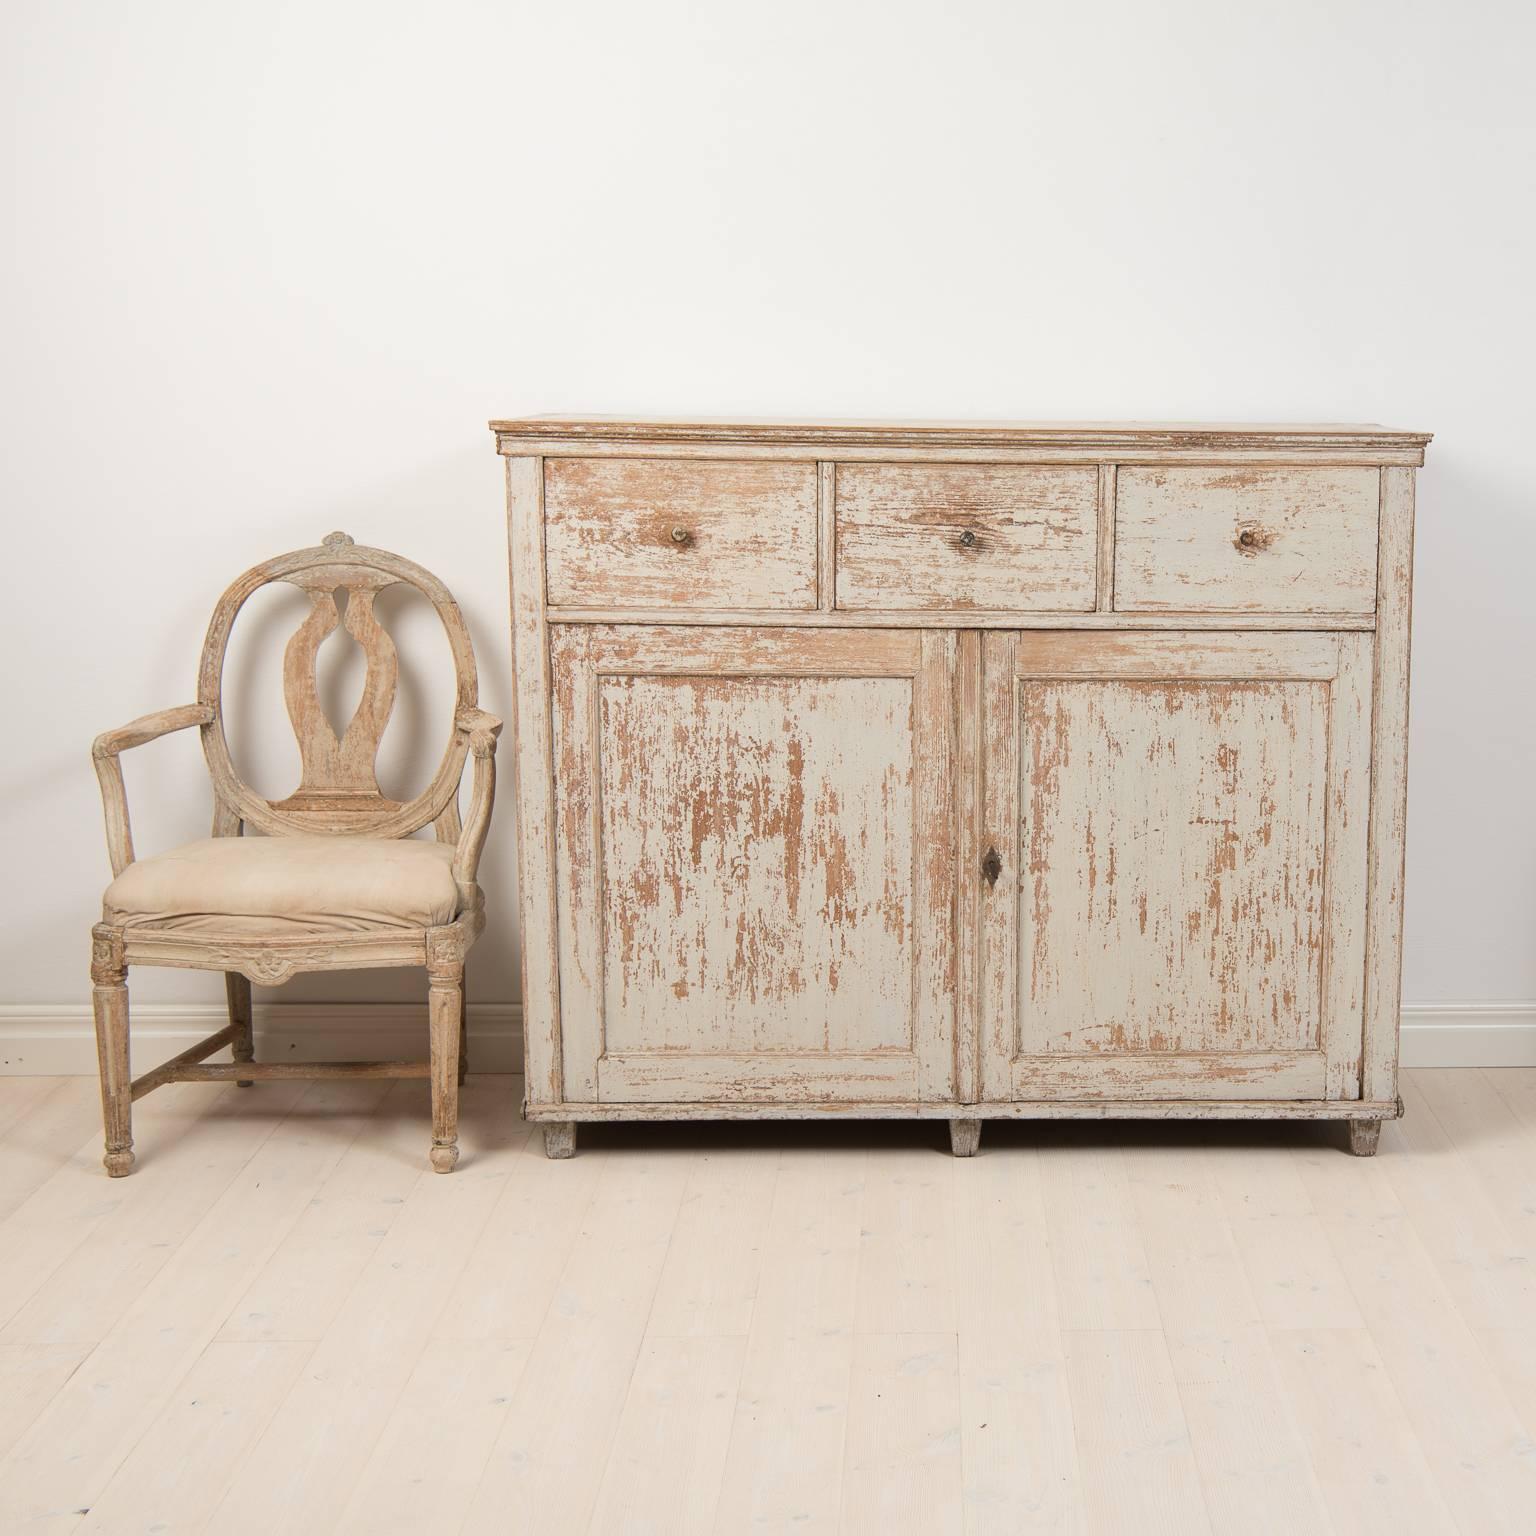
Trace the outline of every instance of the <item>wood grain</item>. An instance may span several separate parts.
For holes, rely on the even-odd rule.
[[[1095,602],[1097,472],[1091,469],[1000,466],[844,465],[836,481],[837,603],[839,609],[995,609],[1089,611]]]
[[[672,1099],[688,1074],[713,1097],[777,1097],[799,1084],[810,1098],[948,1095],[952,1061],[952,640],[920,634],[579,629],[554,633],[559,906],[567,941],[561,956],[569,1093],[576,1098]]]
[[[942,1116],[957,1152],[974,1152],[980,1120],[1015,1118],[1346,1118],[1359,1153],[1395,1113],[1395,970],[1401,951],[1401,805],[1411,484],[1429,435],[1370,426],[1131,423],[729,422],[552,417],[492,423],[510,464],[521,699],[533,722],[519,793],[530,975],[529,1116],[551,1127],[550,1151],[568,1156],[582,1120]],[[526,894],[542,869],[555,902]]]
[[[545,617],[543,467],[537,458],[510,458],[506,465],[514,691],[513,723],[520,950],[526,1089],[533,1102],[557,1102],[566,1096],[563,1072],[558,966],[558,922],[555,904],[555,851],[550,656],[550,639]]]
[[[985,837],[1007,853],[981,955],[985,1097],[1320,1098],[1356,1096],[1360,1008],[1350,957],[1360,955],[1364,808],[1368,782],[1367,701],[1360,646],[1329,636],[987,636],[984,663]]]
[[[1092,1052],[1306,1051],[1320,1048],[1328,689],[1313,682],[1024,681],[1019,689],[1023,761],[1021,947],[1028,960],[1020,995],[1023,1053]]]
[[[1406,837],[1410,647],[1413,559],[1414,482],[1412,474],[1396,468],[1382,471],[1380,509],[1381,545],[1375,645],[1372,730],[1373,760],[1370,805],[1370,864],[1368,876],[1363,1091],[1366,1097],[1392,1097],[1396,1092],[1400,1009]]]
[[[1370,612],[1376,600],[1377,472],[1369,468],[1143,468],[1122,465],[1116,481],[1115,607],[1120,612],[1196,609],[1217,611]]]
[[[0,1079],[0,1165],[17,1208],[0,1214],[0,1274],[25,1277],[26,1296],[0,1348],[0,1514],[7,1530],[504,1530],[510,1508],[542,1530],[838,1530],[841,1523],[993,1533],[1201,1529],[1272,1531],[1522,1532],[1529,1520],[1536,1350],[1523,1317],[1522,1171],[1536,1163],[1536,1071],[1403,1073],[1410,1111],[1373,1165],[1338,1156],[1342,1128],[1183,1126],[994,1128],[976,1160],[950,1163],[937,1127],[822,1127],[806,1132],[609,1130],[575,1163],[547,1164],[507,1104],[506,1081],[470,1079],[463,1113],[480,1132],[507,1123],[475,1175],[434,1180],[413,1155],[426,1093],[418,1084],[261,1085],[249,1093],[172,1088],[146,1102],[139,1139],[148,1177],[102,1182],[79,1080]],[[46,1106],[74,1095],[73,1117]]]
[[[550,460],[544,466],[544,498],[548,597],[552,604],[594,603],[658,608],[732,605],[754,610],[817,608],[818,476],[816,463],[699,463],[652,460]]]
[[[596,451],[605,446],[633,453],[638,446],[673,447],[692,453],[736,447],[778,454],[803,443],[840,450],[864,449],[877,455],[938,450],[1035,450],[1044,455],[1095,454],[1100,458],[1129,457],[1158,450],[1221,456],[1240,453],[1337,455],[1352,452],[1372,455],[1380,462],[1389,453],[1421,456],[1432,434],[1394,430],[1373,424],[1272,424],[1197,422],[898,421],[646,418],[558,415],[490,421],[503,453],[530,452],[519,443],[549,438]]]

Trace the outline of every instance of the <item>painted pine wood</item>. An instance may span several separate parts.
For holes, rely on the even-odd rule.
[[[94,1346],[82,1344],[32,1344],[0,1345],[0,1457],[4,1455],[74,1373]]]
[[[1297,613],[1228,614],[1187,610],[1182,612],[1137,614],[1134,618],[1106,611],[1075,613],[1068,618],[1058,613],[1034,613],[1017,610],[967,610],[962,617],[965,629],[1039,630],[1056,631],[1069,621],[1073,632],[1122,631],[1133,623],[1136,630],[1295,631],[1373,631],[1374,615],[1351,613]],[[666,624],[712,628],[760,625],[765,614],[739,608],[670,609],[666,613],[631,607],[559,606],[546,609],[550,622],[565,624],[652,624],[664,616]],[[959,620],[953,611],[882,608],[851,612],[826,610],[774,613],[771,620],[776,627],[831,628],[859,631],[875,628],[953,629]]]
[[[1201,422],[1032,422],[904,420],[896,421],[843,420],[807,421],[605,417],[560,415],[489,422],[500,452],[510,455],[542,451],[527,444],[555,444],[564,454],[605,453],[633,457],[639,453],[730,454],[732,450],[773,456],[815,444],[821,458],[921,456],[1035,454],[1046,461],[1080,459],[1143,462],[1168,454],[1207,461],[1245,454],[1280,461],[1347,462],[1351,456],[1382,462],[1421,464],[1430,434],[1389,429],[1375,424],[1244,424]]]
[[[1204,609],[1220,610],[1369,612],[1375,605],[1378,474],[1371,469],[1354,467],[1264,469],[1249,467],[1147,469],[1122,465],[1117,478],[1115,589],[1116,611]]]
[[[203,1351],[77,1529],[103,1536],[124,1532],[189,1533],[205,1531],[243,1460],[294,1383],[315,1347],[308,1341],[213,1342]]]
[[[1095,601],[1098,473],[1089,467],[847,465],[836,476],[837,601],[839,609],[1008,609],[1070,612],[1092,610]]]
[[[1069,1116],[1347,1118],[1349,1149],[1368,1155],[1394,1111],[1411,490],[1428,436],[1373,427],[990,423],[714,422],[553,417],[492,424],[507,460],[520,713],[519,812],[529,1008],[529,1108],[553,1157],[570,1157],[581,1120],[943,1114],[956,1155],[975,1154],[985,1118]]]
[[[583,629],[554,631],[557,875],[564,944],[559,962],[568,1096],[601,1100],[949,1097],[952,1072],[952,889],[952,638],[925,633]]]
[[[126,1313],[120,1317],[0,1462],[0,1529],[70,1530],[104,1489],[212,1341],[235,1302],[370,1117],[386,1085],[354,1082],[309,1084],[299,1101],[304,1113],[288,1115],[270,1136],[263,1125],[255,1133],[253,1155]],[[196,1159],[195,1137],[184,1156]]]
[[[479,1483],[533,1345],[529,1339],[493,1339],[471,1342],[438,1340],[427,1344],[355,1484],[335,1530],[348,1536],[410,1536],[428,1529],[458,1530]]]
[[[697,463],[656,460],[549,459],[545,462],[543,487],[549,599],[552,604],[608,604],[660,608],[730,605],[756,609],[814,609],[817,603],[818,479],[816,463]]]
[[[843,1470],[842,1531],[851,1536],[959,1536],[964,1531],[958,1369],[955,1334],[861,1334],[855,1342]]]
[[[682,1337],[650,1336],[641,1349],[587,1530],[591,1533],[667,1532],[682,1536],[708,1536],[714,1529],[746,1343],[741,1335]]]
[[[243,1534],[295,1528],[336,1530],[366,1472],[373,1448],[390,1429],[391,1411],[401,1399],[424,1352],[436,1316],[496,1202],[506,1172],[446,1181],[420,1177],[389,1231],[361,1271],[343,1309],[332,1320],[271,1419],[231,1477],[211,1526],[214,1531]],[[427,1403],[417,1400],[414,1408],[425,1417]]]
[[[995,926],[982,956],[990,1018],[983,1031],[989,1097],[1083,1097],[1340,1099],[1358,1094],[1361,995],[1353,977],[1363,954],[1363,888],[1369,767],[1368,686],[1353,637],[1127,635],[988,636],[985,665],[986,840],[1002,852],[1002,877],[988,899]]]
[[[158,1185],[190,1186],[207,1160],[212,1201],[200,1223],[176,1234],[148,1287],[95,1345],[0,1344],[0,1502],[7,1530],[240,1530],[252,1457],[266,1463],[286,1404],[332,1451],[289,1467],[313,1500],[293,1502],[284,1528],[302,1536],[337,1530],[504,1529],[509,1509],[543,1529],[821,1530],[873,1518],[885,1527],[1002,1532],[1192,1529],[1249,1530],[1523,1531],[1528,1523],[1535,1347],[1521,1317],[1500,1328],[1488,1276],[1511,1270],[1510,1229],[1521,1220],[1516,1172],[1536,1159],[1536,1071],[1405,1073],[1409,1113],[1372,1164],[1339,1156],[1341,1128],[1193,1125],[992,1127],[985,1156],[951,1163],[931,1127],[920,1149],[896,1126],[606,1128],[574,1163],[547,1163],[507,1105],[516,1084],[471,1077],[461,1111],[487,1156],[447,1182],[422,1169],[368,1275],[350,1250],[301,1235],[315,1200],[393,1198],[419,1106],[424,1084],[335,1083],[157,1094],[143,1114],[156,1176],[106,1184],[85,1122],[63,1167],[40,1169],[0,1231],[0,1257],[27,1235],[37,1199],[57,1201],[83,1272],[98,1241],[104,1268],[119,1273],[122,1234],[69,1200],[77,1186],[153,1215]],[[356,1295],[309,1339],[237,1338],[254,1280],[295,1240],[317,1290]],[[679,1284],[728,1188],[755,1185],[763,1161],[777,1167],[753,1295],[744,1244],[726,1241],[714,1290]],[[915,1279],[946,1241],[953,1249],[953,1312],[918,1301],[906,1315],[945,1323],[920,1335],[890,1333],[904,1231],[913,1233]],[[887,1232],[875,1286],[860,1293],[861,1234],[871,1219]],[[493,1197],[478,1236],[454,1215],[477,1179]],[[244,1120],[247,1165],[206,1155]],[[555,1254],[514,1261],[547,1228]],[[264,1099],[300,1095],[296,1113],[262,1113]],[[748,1334],[692,1331],[738,1323],[750,1306]],[[1486,1116],[1496,1159],[1475,1135]]]
[[[553,770],[549,631],[546,623],[543,470],[540,458],[508,458],[506,470],[514,684],[513,735],[517,835],[522,1009],[526,1077],[531,1097],[556,1102],[564,1095],[558,968],[559,925],[555,907]]]
[[[1401,988],[1402,942],[1407,803],[1407,756],[1414,502],[1414,476],[1396,467],[1382,470],[1380,509],[1381,547],[1378,581],[1372,732],[1374,758],[1370,810],[1370,867],[1367,903],[1367,956],[1362,1097],[1389,1098],[1396,1094]]]
[[[1176,1379],[1163,1335],[1155,1330],[1112,1329],[1071,1331],[1065,1335],[1066,1363],[1076,1417],[1079,1461],[1087,1526],[1096,1536],[1128,1531],[1173,1536],[1213,1530]]]

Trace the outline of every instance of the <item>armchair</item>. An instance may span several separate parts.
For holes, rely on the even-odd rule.
[[[502,721],[478,708],[475,656],[460,610],[445,587],[420,566],[335,532],[319,546],[279,557],[244,574],[221,597],[205,639],[195,703],[151,714],[97,738],[91,750],[102,793],[113,881],[105,893],[102,921],[94,927],[91,969],[109,1175],[124,1176],[133,1166],[131,1103],[168,1081],[234,1081],[243,1087],[271,1078],[360,1076],[431,1077],[431,1165],[444,1174],[457,1163],[458,1090],[466,1068],[463,980],[466,954],[485,924],[477,870],[494,801],[496,744]],[[256,1063],[250,983],[280,984],[301,971],[424,965],[429,977],[429,1061],[423,1062]],[[284,651],[284,697],[302,758],[300,787],[282,801],[264,800],[239,778],[230,755],[222,720],[222,669],[235,617],[252,592],[280,580],[306,592],[311,609]],[[397,677],[396,648],[373,612],[376,593],[396,583],[410,584],[432,601],[447,634],[457,674],[454,725],[443,757],[428,788],[407,803],[390,800],[379,788],[374,760],[393,706]],[[214,790],[212,837],[152,858],[136,860],[120,755],[137,746],[195,725],[199,730]],[[223,970],[230,1024],[136,1080],[130,1076],[127,970],[134,964]],[[320,708],[314,664],[320,643],[343,624],[367,656],[367,673],[357,711],[339,737]],[[474,773],[468,817],[461,822],[457,798],[465,761],[473,757]],[[228,1044],[231,1063],[205,1060]],[[435,843],[410,836],[431,824]]]

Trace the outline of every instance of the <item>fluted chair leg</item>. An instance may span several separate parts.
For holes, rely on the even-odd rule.
[[[434,966],[429,973],[429,1018],[433,1133],[431,1160],[435,1172],[446,1173],[452,1171],[458,1159],[457,1132],[460,1079],[460,1043],[463,1024],[463,963],[460,959],[456,964]]]
[[[129,1047],[129,1000],[121,944],[98,938],[94,944],[92,966],[94,1020],[97,1040],[105,1140],[104,1166],[111,1177],[123,1177],[131,1171],[134,1161],[131,1120],[132,1092]]]

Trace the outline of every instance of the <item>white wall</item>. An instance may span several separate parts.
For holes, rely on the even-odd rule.
[[[211,3],[207,0],[9,0],[0,15],[0,95],[6,113],[3,378],[6,535],[3,1002],[68,1003],[86,999],[86,934],[108,871],[87,747],[97,730],[191,697],[196,652],[215,594],[246,565],[339,528],[422,560],[461,596],[481,655],[486,706],[509,703],[500,470],[484,420],[539,409],[695,413],[1366,420],[1438,432],[1421,484],[1406,995],[1411,1000],[1536,999],[1536,843],[1531,392],[1536,251],[1529,65],[1536,29],[1528,5],[1391,3],[845,4]],[[150,747],[129,767],[141,852],[204,833],[209,804],[194,737]],[[515,996],[511,823],[504,801],[485,866],[493,921],[471,981],[480,998]],[[221,995],[211,977],[140,972],[136,999],[194,1001]],[[296,982],[295,996],[415,996],[415,981]]]

